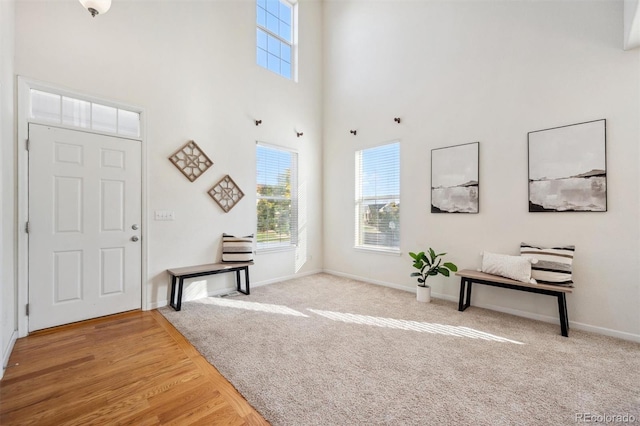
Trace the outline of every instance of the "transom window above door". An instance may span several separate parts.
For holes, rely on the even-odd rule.
[[[69,96],[34,89],[30,89],[30,104],[29,117],[35,120],[104,133],[116,134],[124,137],[141,138],[140,112],[120,108]]]

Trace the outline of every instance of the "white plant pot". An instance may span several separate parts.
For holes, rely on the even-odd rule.
[[[421,286],[417,286],[417,300],[418,302],[429,303],[431,300],[431,289],[429,286],[423,287]]]

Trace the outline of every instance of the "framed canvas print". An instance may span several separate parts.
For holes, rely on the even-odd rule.
[[[431,150],[431,213],[479,213],[479,142],[470,143]]]
[[[528,133],[529,167],[529,212],[607,212],[606,157],[606,119],[593,121],[531,132]]]

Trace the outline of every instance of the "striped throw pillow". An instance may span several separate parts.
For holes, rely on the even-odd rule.
[[[222,244],[222,262],[249,262],[253,261],[253,235],[242,237],[237,237],[223,233]]]
[[[521,243],[521,256],[539,260],[538,262],[532,265],[532,276],[538,283],[559,285],[564,286],[573,287],[572,274],[572,264],[575,250],[575,246],[571,245],[567,246],[546,248],[524,243]]]

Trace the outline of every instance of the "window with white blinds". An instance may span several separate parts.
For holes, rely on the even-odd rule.
[[[258,143],[256,153],[257,203],[257,225],[256,240],[258,249],[284,248],[297,245],[298,197],[297,186],[297,153],[286,149]]]
[[[355,157],[356,193],[355,224],[355,247],[360,248],[366,248],[390,251],[399,251],[400,237],[400,142],[395,142],[376,147],[357,151]]]

